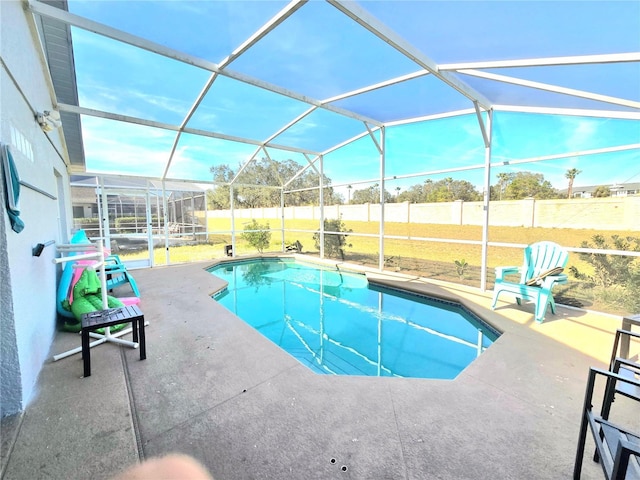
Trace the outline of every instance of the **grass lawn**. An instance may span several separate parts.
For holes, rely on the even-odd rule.
[[[385,268],[479,287],[481,270],[481,246],[451,242],[445,239],[482,241],[482,226],[427,224],[414,224],[385,222],[385,236],[439,239],[443,241],[424,241],[386,238],[384,243],[385,255]],[[524,245],[543,240],[554,241],[566,247],[580,247],[583,241],[591,242],[592,236],[599,234],[608,239],[613,235],[639,237],[640,232],[556,228],[490,227],[489,242],[511,243]],[[172,246],[169,250],[171,264],[218,258],[224,255],[224,246],[231,243],[230,219],[209,219],[208,231],[218,233],[209,236],[209,243]],[[557,286],[554,292],[557,302],[575,305],[610,313],[630,313],[615,295],[600,295],[590,286],[572,279],[567,286]],[[377,235],[379,231],[379,222],[366,222],[344,221],[346,228],[354,232],[347,237],[349,247],[345,248],[345,261],[378,267],[379,240],[375,237],[359,236],[357,234]],[[318,228],[318,220],[285,220],[284,244],[291,244],[297,240],[302,243],[304,254],[319,255],[312,236]],[[520,265],[522,261],[522,248],[488,247],[488,288],[492,288],[494,267],[508,265]],[[255,249],[242,239],[241,233],[248,219],[236,219],[236,254],[241,255],[255,253]],[[594,274],[592,265],[581,260],[576,253],[570,254],[568,266],[575,266],[583,273]],[[282,232],[273,231],[269,251],[277,252],[281,251]],[[156,265],[166,264],[166,252],[164,248],[155,248],[154,261]],[[280,227],[280,219],[265,219],[258,222],[268,224],[274,229]],[[121,254],[125,259],[144,258],[146,252],[131,254]],[[466,266],[462,269],[456,265],[456,261]]]

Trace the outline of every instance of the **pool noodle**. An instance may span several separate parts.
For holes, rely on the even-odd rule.
[[[57,292],[57,312],[62,316],[68,318],[75,318],[72,312],[64,309],[62,305],[65,300],[68,300],[70,305],[73,301],[73,288],[82,274],[85,268],[73,268],[74,264],[89,266],[95,263],[95,261],[89,260],[80,260],[77,262],[67,262],[63,270]],[[84,230],[79,230],[72,236],[70,244],[91,244]],[[140,303],[139,297],[122,297],[117,299],[126,305],[136,305]],[[75,255],[81,252],[70,252],[69,256]],[[105,249],[107,256],[110,252]]]

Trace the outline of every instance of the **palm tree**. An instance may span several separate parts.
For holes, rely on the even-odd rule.
[[[402,187],[397,186],[395,189],[397,193],[396,194],[396,203],[398,199],[398,198],[401,188]]]
[[[426,179],[424,183],[424,194],[425,198],[424,201],[428,203],[429,199],[432,189],[433,185],[433,180],[431,179]]]
[[[352,185],[348,185],[347,187],[348,191],[348,202],[346,203],[350,204],[351,200],[351,189],[353,188]]]
[[[572,198],[572,193],[574,180],[577,175],[581,173],[581,171],[575,168],[573,168],[568,170],[565,174],[565,177],[569,180],[568,185],[568,191],[567,198]]]
[[[447,191],[450,192],[451,190],[451,186],[453,182],[453,178],[452,177],[448,177],[444,179],[445,185],[446,183]]]
[[[498,173],[497,178],[498,176],[499,189],[500,191],[499,200],[502,200],[502,196],[505,189],[509,181],[510,177],[508,173]]]

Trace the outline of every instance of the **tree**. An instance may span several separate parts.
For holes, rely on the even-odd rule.
[[[337,192],[331,187],[325,187],[324,197],[324,201],[325,205],[343,205],[345,202],[344,197],[341,193]]]
[[[434,183],[432,179],[426,179],[423,186],[424,195],[421,201],[425,201],[425,200],[429,195],[431,192],[433,188]]]
[[[344,248],[352,246],[346,240],[348,236],[345,232],[350,233],[352,229],[347,229],[345,223],[340,219],[324,219],[324,232],[339,232],[337,233],[324,233],[324,255],[330,257],[336,257],[339,255],[342,260],[344,260]],[[318,230],[313,236],[316,249],[320,250],[320,231]]]
[[[354,190],[352,198],[352,203],[356,204],[373,203],[371,204],[380,203],[380,189],[377,183],[367,188],[360,190]],[[385,203],[391,202],[392,196],[386,189],[384,192],[384,199]]]
[[[454,180],[450,177],[449,177],[434,183],[429,183],[425,182],[425,196],[424,200],[428,203],[437,202],[449,202],[457,200],[468,201],[477,201],[481,200],[482,196],[471,183],[465,180]]]
[[[221,165],[217,166],[213,166],[209,169],[213,176],[213,181],[221,184],[214,187],[206,192],[208,206],[212,209],[228,209],[230,205],[230,188],[227,184],[232,180],[235,175],[234,173],[228,165]]]
[[[348,191],[348,202],[346,203],[350,204],[351,202],[351,195],[352,185],[348,185],[347,187]]]
[[[476,201],[480,201],[482,198],[482,194],[477,191],[473,184],[468,181],[464,180],[453,180],[449,185],[449,190],[454,200],[461,200],[467,202]]]
[[[465,180],[455,180],[450,177],[448,177],[435,183],[432,179],[427,179],[422,185],[418,184],[411,186],[401,193],[396,196],[396,202],[402,202],[418,203],[429,202],[448,202],[458,200],[469,202],[482,200],[482,196],[471,183]]]
[[[401,187],[398,186],[395,188],[396,192],[396,203],[398,200],[399,196],[401,188]]]
[[[509,178],[509,182],[505,188],[503,198],[510,200],[517,200],[532,197],[538,199],[549,199],[558,197],[558,191],[552,186],[550,182],[544,179],[544,175],[531,172],[508,173]]]
[[[568,180],[568,189],[567,198],[572,198],[573,188],[573,184],[575,179],[577,175],[581,173],[581,171],[575,168],[573,168],[566,171],[565,176]]]
[[[490,199],[492,201],[496,201],[501,200],[502,191],[500,191],[500,189],[499,185],[490,185],[489,189]]]
[[[210,207],[216,209],[222,209],[229,208],[230,196],[230,182],[237,177],[233,187],[234,197],[234,205],[241,208],[270,207],[281,205],[281,187],[287,183],[287,190],[294,190],[284,198],[287,205],[319,205],[319,194],[320,176],[312,169],[308,169],[296,177],[302,167],[292,160],[279,161],[267,158],[253,160],[237,175],[242,166],[240,164],[237,171],[226,165],[215,166],[210,168],[214,181],[220,184],[207,193],[207,197]],[[325,204],[342,203],[343,197],[335,192],[328,177],[324,176],[323,179]]]
[[[453,183],[453,179],[454,178],[448,177],[443,180],[444,184],[447,188],[448,191],[452,190],[451,189],[451,184]]]
[[[254,160],[243,169],[241,173],[237,175],[237,182],[238,186],[233,189],[237,192],[238,206],[246,208],[269,207],[280,205],[281,199],[281,190],[276,188],[269,188],[283,185],[285,181],[293,177],[300,168],[299,165],[291,160],[287,160],[280,162],[267,158],[263,158]]]
[[[607,197],[611,196],[611,192],[609,187],[601,185],[596,188],[593,193],[592,196],[598,198]]]
[[[264,249],[270,247],[271,233],[269,223],[263,224],[258,223],[254,218],[249,224],[245,225],[243,235],[242,233],[242,238],[258,250],[259,253],[262,253]]]
[[[401,202],[419,203],[423,202],[425,197],[423,185],[417,184],[411,186],[403,192],[398,195],[398,201]]]

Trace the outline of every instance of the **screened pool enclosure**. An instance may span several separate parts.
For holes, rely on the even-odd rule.
[[[554,2],[445,2],[361,1],[42,2],[26,1],[40,33],[61,115],[72,178],[75,227],[86,226],[121,252],[125,260],[147,266],[221,256],[230,244],[235,256],[257,251],[246,238],[247,229],[267,230],[272,234],[266,251],[282,251],[298,240],[304,253],[491,289],[494,266],[520,263],[523,245],[539,240],[554,240],[571,250],[572,283],[560,294],[567,303],[619,312],[636,311],[640,274],[640,3],[616,1]],[[187,245],[202,247],[185,258],[177,253]],[[597,296],[613,284],[620,298]],[[598,277],[602,264],[612,271]]]

